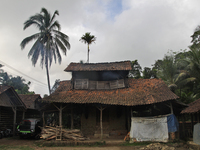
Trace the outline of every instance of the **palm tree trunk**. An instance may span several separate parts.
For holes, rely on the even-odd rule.
[[[87,63],[89,63],[89,50],[90,52],[89,47],[89,43],[88,45],[88,58]]]
[[[48,90],[49,89],[49,94],[51,94],[51,88],[50,88],[50,78],[49,77],[48,61],[46,57],[46,63],[45,66],[46,66],[46,73],[47,73]],[[46,56],[47,57],[47,56]]]

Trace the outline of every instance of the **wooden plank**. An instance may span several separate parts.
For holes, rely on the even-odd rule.
[[[97,89],[105,89],[105,82],[103,81],[98,81],[97,84]]]

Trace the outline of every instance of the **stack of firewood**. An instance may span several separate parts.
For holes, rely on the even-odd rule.
[[[48,140],[56,139],[59,136],[60,139],[64,140],[68,140],[79,141],[88,140],[88,138],[83,136],[80,131],[79,129],[75,129],[71,130],[67,129],[63,129],[54,127],[47,126],[42,128],[40,129],[42,129],[41,136],[43,139]],[[56,134],[57,131],[57,136]],[[60,136],[61,134],[61,138]]]

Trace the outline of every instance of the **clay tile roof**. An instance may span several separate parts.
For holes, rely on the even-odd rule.
[[[10,86],[0,85],[0,94],[1,94],[10,88],[12,88]]]
[[[40,95],[38,94],[33,94],[29,95],[19,94],[20,99],[21,99],[26,106],[27,108],[31,108],[32,105],[33,107],[33,105],[35,101],[35,100],[40,99],[41,99]]]
[[[196,113],[200,111],[200,99],[197,100],[187,105],[190,106],[186,108],[180,113]]]
[[[120,62],[103,63],[83,63],[85,64],[79,63],[70,63],[69,65],[64,71],[70,72],[73,71],[112,71],[123,70],[128,71],[132,69],[131,64],[131,62],[129,61],[122,61]]]
[[[173,93],[161,79],[128,79],[129,86],[128,88],[109,90],[75,90],[71,88],[71,81],[64,81],[60,82],[60,86],[58,88],[53,94],[49,96],[44,98],[43,101],[49,102],[68,103],[77,103],[81,104],[88,103],[97,103],[113,105],[135,106],[138,105],[145,105],[149,104],[162,102],[170,100],[174,100],[178,98],[178,96]]]

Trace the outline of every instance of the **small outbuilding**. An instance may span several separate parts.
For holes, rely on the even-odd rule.
[[[8,128],[14,131],[12,132],[15,133],[16,123],[20,118],[20,120],[23,119],[18,117],[20,116],[16,114],[21,114],[26,111],[26,107],[22,100],[21,100],[19,96],[16,92],[13,87],[2,85],[0,85],[0,128]]]
[[[22,118],[24,119],[25,118],[41,118],[41,114],[39,108],[40,110],[41,104],[40,100],[42,99],[39,94],[29,94],[27,95],[23,94],[19,94],[19,96],[25,105],[27,109],[24,113]]]

